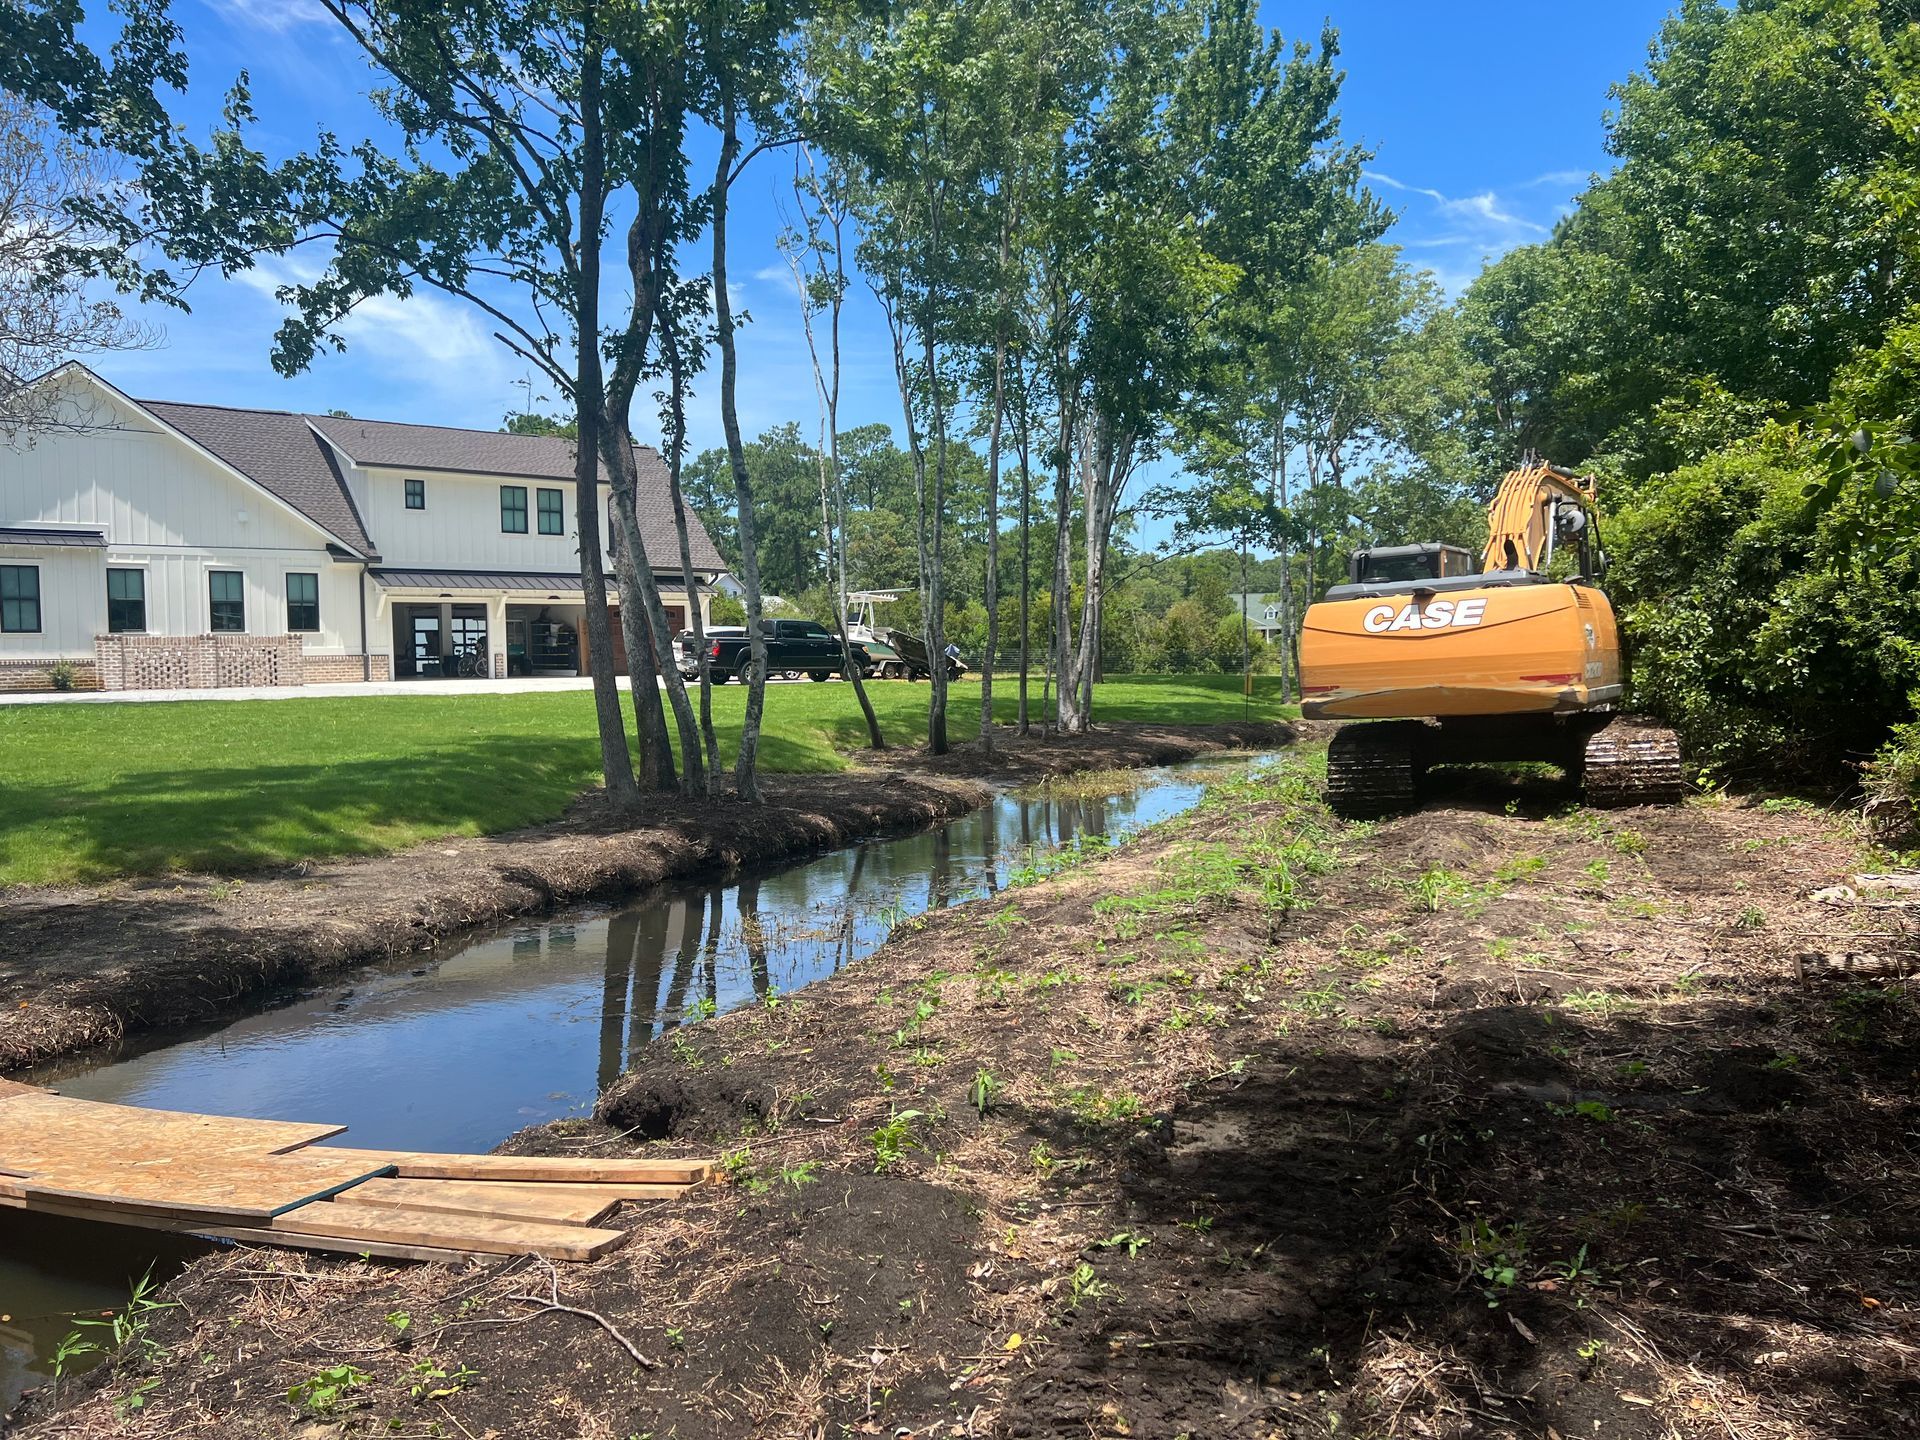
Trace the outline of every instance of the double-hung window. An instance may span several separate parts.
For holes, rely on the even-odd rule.
[[[563,492],[557,489],[540,488],[537,493],[538,521],[538,532],[543,535],[563,535],[565,531]]]
[[[500,486],[501,519],[501,529],[503,533],[528,533],[528,495],[526,486],[504,486]]]
[[[287,628],[289,632],[316,632],[320,629],[317,573],[289,572],[286,576]]]
[[[424,480],[409,478],[404,480],[405,509],[414,510],[424,510],[426,506]]]
[[[29,565],[0,565],[0,633],[38,633],[42,630],[38,566]]]
[[[243,572],[224,571],[209,571],[210,631],[217,633],[246,632],[244,588]]]
[[[109,633],[140,633],[146,631],[145,571],[138,569],[115,569],[107,569],[108,627]]]

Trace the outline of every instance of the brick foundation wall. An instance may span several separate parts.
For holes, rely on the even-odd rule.
[[[20,693],[49,692],[56,690],[52,677],[53,667],[60,662],[37,660],[0,660],[0,693]],[[72,690],[77,691],[96,691],[102,688],[97,663],[92,660],[72,660],[73,679]]]
[[[301,640],[292,636],[215,635],[181,636],[115,634],[94,637],[100,689],[129,690],[299,686],[305,682],[305,660]]]
[[[359,655],[309,655],[304,660],[305,684],[359,683],[368,677],[368,669]],[[383,654],[373,654],[370,658],[370,670],[372,681],[384,681],[390,679],[391,658]]]

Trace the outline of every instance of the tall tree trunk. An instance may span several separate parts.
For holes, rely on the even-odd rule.
[[[757,755],[765,698],[767,663],[751,479],[746,463],[737,410],[737,358],[732,310],[727,288],[727,225],[730,181],[740,148],[737,108],[730,81],[722,81],[722,143],[716,169],[712,207],[713,261],[713,295],[718,343],[721,353],[721,411],[727,450],[735,488],[738,532],[748,634],[749,686],[735,771],[736,790],[742,799],[758,802]]]
[[[1066,360],[1063,353],[1056,360],[1058,413],[1056,430],[1054,511],[1056,527],[1053,584],[1052,672],[1057,682],[1054,715],[1056,730],[1075,733],[1080,727],[1077,674],[1072,665],[1071,584],[1071,497],[1070,470],[1075,439]]]
[[[832,227],[834,264],[832,294],[829,303],[829,358],[824,373],[806,290],[805,278],[797,261],[792,261],[796,283],[801,292],[803,326],[821,409],[821,435],[817,453],[819,459],[823,532],[827,540],[829,576],[835,599],[835,630],[842,650],[844,678],[852,685],[868,731],[870,747],[878,752],[887,746],[859,666],[855,661],[847,628],[846,517],[845,490],[838,451],[838,407],[842,375],[840,328],[846,285],[843,233],[845,210],[833,208],[822,190],[808,154],[810,182],[794,181],[804,206],[810,196],[817,213]]]
[[[928,648],[933,683],[944,693],[944,656],[933,651],[934,632],[927,616],[933,605],[932,579],[936,562],[929,536],[928,517],[929,504],[926,449],[915,412],[914,377],[906,356],[906,321],[899,302],[905,286],[902,276],[890,276],[886,293],[875,287],[887,321],[914,482],[917,514],[914,527],[919,595],[921,599],[923,642]],[[944,725],[936,736],[933,719],[937,713],[944,719],[943,707],[935,705],[929,711],[929,745],[939,745],[934,753],[945,753]],[[931,341],[926,348],[931,358]]]
[[[1021,489],[1020,502],[1020,602],[1018,734],[1024,737],[1030,730],[1029,689],[1031,619],[1031,531],[1032,487],[1030,465],[1029,413],[1023,372],[1020,378],[1021,394],[1021,418],[1018,430],[1018,448]]]
[[[948,688],[948,660],[945,653],[943,560],[945,523],[945,497],[949,458],[946,409],[940,383],[932,324],[925,325],[922,336],[924,358],[930,390],[935,449],[934,484],[930,508],[923,484],[919,497],[922,529],[932,532],[926,548],[929,564],[924,577],[923,628],[930,666],[929,747],[934,755],[946,754],[950,746],[947,728]],[[924,481],[924,465],[919,473]]]
[[[990,754],[993,748],[993,681],[999,634],[999,515],[1001,440],[1005,410],[1006,328],[1003,310],[1013,219],[1010,209],[1003,219],[1000,236],[996,285],[996,324],[986,502],[987,544],[984,584],[984,600],[987,621],[985,654],[982,658],[980,735],[983,750]]]
[[[1283,527],[1277,543],[1281,574],[1279,613],[1281,636],[1279,659],[1282,701],[1290,701],[1295,697],[1296,673],[1293,661],[1292,588],[1292,564],[1286,532]],[[1276,406],[1269,458],[1269,501],[1278,509],[1284,525],[1290,500],[1286,470],[1285,431],[1285,408]]]
[[[607,796],[617,805],[631,804],[638,794],[617,688],[600,535],[598,432],[604,408],[604,381],[599,350],[600,233],[605,208],[604,139],[600,109],[601,41],[590,21],[582,53],[581,97],[583,163],[580,202],[579,294],[575,297],[578,349],[575,393],[577,433],[575,461],[576,515],[589,660]]]
[[[638,738],[640,786],[646,790],[663,790],[673,788],[674,772],[652,659],[642,579],[633,554],[640,545],[632,487],[634,482],[630,453],[625,474],[607,462],[614,512],[613,524],[621,542],[613,546],[615,570],[620,590],[620,617]],[[625,432],[609,417],[601,432],[602,461],[610,462],[615,431]]]
[[[632,602],[622,605],[623,627],[629,638],[629,659],[637,711],[649,717],[650,739],[657,741],[658,758],[649,769],[659,789],[681,788],[691,795],[707,793],[702,737],[672,652],[673,636],[656,576],[637,520],[637,462],[623,416],[614,418],[602,437],[621,525],[631,540],[617,557],[624,595],[639,597],[643,655],[632,650],[635,625],[627,621]],[[663,682],[680,738],[683,778],[676,777],[661,704]],[[690,549],[684,524],[680,528],[683,565]],[[643,683],[648,703],[641,708]]]
[[[685,402],[688,383],[685,358],[680,346],[677,318],[670,305],[662,315],[661,342],[668,367],[669,393],[667,470],[685,591],[689,605],[689,622],[699,678],[699,728],[706,765],[704,793],[716,794],[721,783],[722,761],[712,719],[711,676],[707,661],[705,632],[697,576],[692,562],[688,513],[681,481],[686,444]]]

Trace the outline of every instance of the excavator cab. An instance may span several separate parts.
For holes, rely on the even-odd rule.
[[[1465,547],[1440,543],[1370,547],[1356,551],[1350,561],[1350,582],[1356,585],[1374,585],[1445,578],[1472,573],[1474,557]]]

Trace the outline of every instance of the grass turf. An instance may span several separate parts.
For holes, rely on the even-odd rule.
[[[0,885],[82,883],[178,870],[242,871],[304,859],[383,853],[442,836],[492,833],[555,818],[578,793],[600,781],[591,693],[579,692],[0,707]],[[865,745],[865,730],[850,685],[773,685],[768,691],[760,760],[768,772],[815,773],[845,768],[842,751]],[[1238,676],[1113,678],[1097,687],[1095,713],[1103,720],[1200,723],[1288,715],[1273,679],[1256,679],[1256,696],[1244,712]],[[924,740],[927,687],[896,682],[869,687],[890,743]],[[746,691],[730,684],[714,690],[715,725],[730,762],[738,736]],[[978,733],[979,685],[962,681],[950,695],[950,737],[958,743]],[[1013,719],[1015,698],[1004,678],[996,688],[996,718]]]

